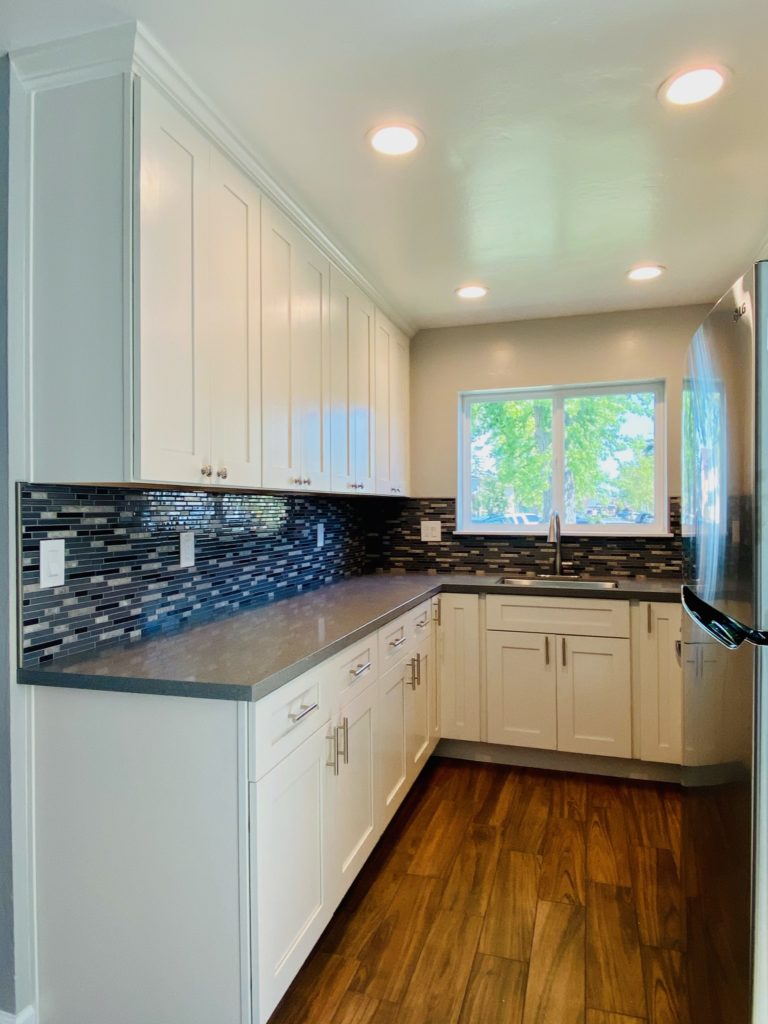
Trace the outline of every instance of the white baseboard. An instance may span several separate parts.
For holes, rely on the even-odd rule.
[[[34,1007],[30,1006],[14,1015],[0,1010],[0,1024],[36,1024],[36,1016]]]

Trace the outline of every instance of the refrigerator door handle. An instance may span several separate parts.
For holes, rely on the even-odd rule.
[[[682,586],[681,593],[683,606],[690,617],[718,642],[729,649],[736,649],[745,641],[757,646],[768,646],[768,632],[754,629],[746,626],[700,599],[688,586]]]

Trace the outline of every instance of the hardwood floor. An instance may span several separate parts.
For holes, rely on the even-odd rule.
[[[680,796],[676,788],[433,758],[425,770],[273,1016],[269,1024],[690,1024],[685,987],[685,901],[680,875]]]

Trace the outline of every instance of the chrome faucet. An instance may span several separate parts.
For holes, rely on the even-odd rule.
[[[550,516],[548,536],[547,541],[556,545],[554,562],[554,576],[562,576],[561,534],[561,527],[559,513],[553,509]]]

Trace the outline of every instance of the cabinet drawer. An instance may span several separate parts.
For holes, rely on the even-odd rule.
[[[328,663],[323,663],[298,677],[254,704],[250,709],[249,734],[249,771],[251,780],[255,782],[328,721],[329,717],[331,687],[328,674]]]
[[[378,631],[378,642],[379,668],[382,673],[399,662],[413,647],[415,630],[412,612],[408,612],[389,623]]]
[[[600,600],[576,598],[528,597],[513,595],[488,595],[486,604],[487,628],[493,630],[505,630],[587,636],[628,638],[630,630],[629,602],[621,600]]]
[[[432,614],[431,601],[427,600],[410,611],[411,632],[417,645],[432,635]]]
[[[361,691],[377,678],[378,668],[378,634],[374,632],[356,644],[352,645],[329,660],[327,664],[327,672],[331,693],[331,702],[352,691]]]

